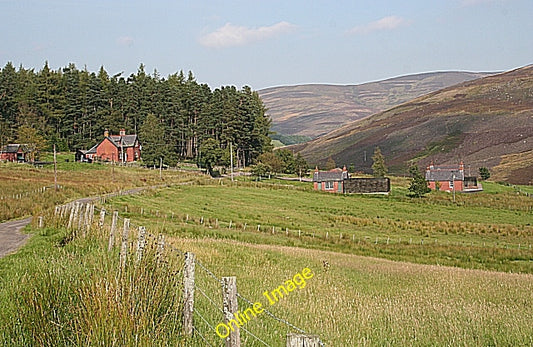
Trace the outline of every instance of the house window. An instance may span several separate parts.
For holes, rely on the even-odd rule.
[[[326,181],[328,182],[325,182],[325,188],[326,190],[330,190],[334,189],[334,182],[330,181]]]

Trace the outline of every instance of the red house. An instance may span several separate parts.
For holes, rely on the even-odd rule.
[[[459,165],[445,166],[434,166],[432,162],[427,168],[425,177],[430,189],[450,192],[455,191],[461,191],[465,192],[472,191],[478,191],[482,190],[481,184],[478,184],[477,177],[465,177],[464,170],[464,165],[462,160]]]
[[[27,158],[26,157],[25,145],[21,144],[9,144],[0,149],[0,161],[21,162],[25,162]]]
[[[319,171],[317,167],[313,175],[314,189],[315,190],[325,191],[333,193],[344,193],[344,183],[348,178],[348,173],[346,167],[342,169],[338,168],[328,171]]]
[[[94,146],[91,150],[87,151],[89,155],[94,155],[94,157],[104,161],[121,162],[123,163],[128,162],[133,162],[141,159],[141,146],[137,135],[126,135],[124,129],[122,129],[119,135],[109,135],[108,130],[104,134],[104,140],[96,146],[96,153],[94,153]]]

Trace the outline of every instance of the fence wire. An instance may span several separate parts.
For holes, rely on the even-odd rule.
[[[210,331],[207,335],[202,333],[196,325],[193,328],[195,332],[194,336],[197,336],[210,346],[216,346],[219,344],[210,342],[208,336],[213,336],[217,338],[218,342],[225,341],[214,335],[216,331],[213,323],[210,323],[208,319],[200,312],[202,308],[209,314],[206,306],[211,307],[211,311],[218,312],[214,316],[219,318],[215,322],[221,321],[224,317],[224,312],[222,308],[222,302],[218,303],[207,293],[207,289],[198,284],[205,281],[202,285],[209,286],[209,281],[215,281],[210,285],[215,285],[215,288],[210,288],[212,292],[218,291],[218,297],[222,299],[222,280],[196,258],[195,263],[206,275],[204,279],[196,273],[195,283],[194,288],[207,300],[207,304],[203,303],[199,300],[195,300],[195,307],[193,314],[198,317],[208,327]],[[276,316],[270,311],[264,308],[264,312],[271,318],[292,330],[296,331],[303,334],[307,334],[307,332],[284,319]],[[239,328],[254,340],[265,346],[271,346],[269,344],[245,327],[243,326]],[[175,253],[179,256],[184,257],[186,253],[169,243],[165,243],[165,248]],[[145,236],[151,239],[158,243],[159,237],[146,230]],[[237,297],[253,307],[253,302],[237,292]],[[105,215],[111,215],[108,211],[102,208],[94,207],[95,211],[100,211],[105,210]],[[130,221],[130,228],[138,229],[141,227]],[[121,221],[125,219],[119,213],[118,217]],[[323,342],[319,340],[320,345],[324,346]]]

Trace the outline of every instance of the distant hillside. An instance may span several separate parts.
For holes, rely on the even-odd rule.
[[[411,75],[358,85],[328,85],[320,84],[274,87],[258,91],[273,121],[272,130],[282,135],[298,135],[310,138],[316,138],[351,122],[388,109],[415,98],[443,88],[463,82],[488,76],[488,73],[454,72],[436,72]]]
[[[533,64],[526,67],[468,82],[429,94],[368,118],[354,122],[315,140],[294,147],[312,164],[324,164],[330,155],[338,165],[347,164],[354,164],[357,170],[370,171],[372,154],[376,146],[380,147],[391,170],[397,172],[404,172],[409,162],[413,160],[424,166],[431,161],[442,164],[451,164],[463,160],[471,174],[476,174],[479,167],[484,166],[492,168],[493,178],[519,184],[533,184]]]

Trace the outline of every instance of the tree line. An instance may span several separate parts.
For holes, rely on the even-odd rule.
[[[0,146],[16,141],[23,141],[18,130],[31,128],[44,138],[49,146],[56,145],[59,150],[66,151],[89,148],[101,141],[105,130],[115,135],[123,128],[130,134],[138,134],[143,147],[142,158],[147,164],[158,163],[161,157],[166,165],[174,165],[178,160],[193,159],[202,162],[201,149],[205,143],[223,153],[232,146],[236,164],[246,166],[254,162],[259,155],[272,149],[269,133],[271,121],[258,94],[247,86],[239,90],[233,86],[225,86],[212,90],[208,85],[199,83],[190,71],[186,77],[182,70],[163,79],[156,70],[151,74],[146,73],[144,65],[140,65],[137,72],[125,78],[121,73],[111,76],[102,66],[97,73],[79,69],[73,63],[57,70],[51,70],[47,62],[39,72],[21,66],[17,69],[9,61],[0,71]]]

